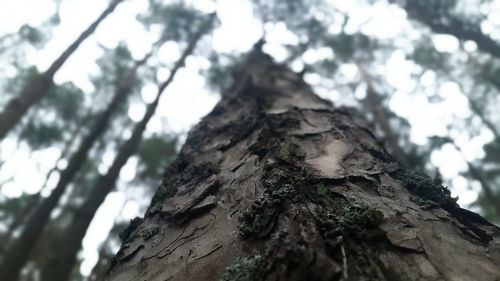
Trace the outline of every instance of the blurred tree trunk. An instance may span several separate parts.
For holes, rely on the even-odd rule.
[[[363,101],[363,106],[371,112],[375,123],[379,126],[382,132],[391,154],[396,161],[408,168],[411,168],[408,162],[404,151],[399,143],[400,136],[394,130],[390,122],[390,117],[387,109],[383,103],[382,97],[376,90],[369,75],[360,62],[356,61],[355,62],[362,79],[366,85],[366,97]]]
[[[46,262],[42,269],[42,281],[61,281],[68,280],[70,274],[77,257],[77,253],[81,247],[81,242],[85,235],[86,231],[99,207],[104,201],[106,197],[113,189],[123,166],[127,163],[128,159],[136,152],[140,144],[144,132],[148,123],[153,116],[158,106],[162,94],[168,86],[173,80],[177,72],[184,66],[186,58],[191,55],[200,39],[210,30],[216,15],[214,14],[209,17],[209,23],[206,23],[193,37],[180,58],[175,64],[168,78],[159,87],[156,99],[152,103],[147,106],[146,112],[143,118],[134,128],[131,136],[119,147],[118,152],[111,166],[106,174],[98,178],[85,201],[75,212],[75,216],[71,223],[64,231],[65,235],[58,242],[66,246],[53,249],[54,253],[51,259]]]
[[[52,211],[57,205],[60,199],[75,176],[80,169],[85,163],[89,152],[99,138],[106,130],[113,114],[124,101],[132,89],[136,76],[137,68],[144,64],[150,56],[148,56],[135,64],[125,76],[124,80],[117,88],[111,101],[106,109],[96,120],[88,135],[84,137],[76,151],[69,160],[66,168],[61,172],[59,180],[55,188],[48,198],[44,199],[39,205],[35,206],[33,213],[28,219],[24,228],[18,238],[9,245],[6,251],[6,257],[0,265],[0,275],[4,281],[16,280],[21,269],[26,262],[44,227],[50,219],[50,215]]]
[[[47,71],[34,77],[29,83],[25,85],[22,91],[15,97],[8,102],[2,112],[0,112],[0,140],[4,138],[11,129],[16,125],[31,106],[35,104],[48,94],[50,89],[53,85],[53,78],[55,74],[67,60],[88,37],[94,33],[97,28],[105,18],[113,12],[118,5],[125,0],[113,0],[104,12],[65,50],[52,64]]]
[[[212,112],[193,128],[176,161],[169,167],[144,219],[135,219],[122,235],[125,241],[113,262],[108,280],[205,280],[487,280],[493,281],[500,276],[500,230],[476,214],[459,208],[447,189],[436,185],[425,175],[408,172],[395,163],[355,112],[342,108],[335,109],[330,103],[317,97],[299,76],[282,66],[275,64],[264,54],[254,51],[236,74],[236,81]]]
[[[9,226],[7,231],[4,245],[8,245],[8,244],[12,239],[12,235],[18,228],[22,226],[27,219],[31,216],[32,212],[35,208],[41,201],[42,197],[41,196],[42,192],[45,188],[51,176],[54,172],[59,171],[58,164],[61,160],[66,159],[71,149],[80,133],[81,129],[87,124],[91,116],[88,113],[83,120],[79,123],[71,133],[71,138],[66,141],[62,149],[61,154],[54,166],[47,174],[44,182],[39,192],[35,194],[28,196],[25,203],[20,209],[15,212],[14,217],[12,222]]]
[[[27,216],[31,213],[31,211],[38,201],[40,197],[39,193],[30,195],[26,198],[26,202],[13,214],[13,218],[12,222],[8,227],[8,229],[5,235],[5,239],[3,241],[3,245],[8,245],[13,238],[14,232],[21,226],[22,226],[25,221]]]

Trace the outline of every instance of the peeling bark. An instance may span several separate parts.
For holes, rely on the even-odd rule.
[[[176,161],[168,168],[149,209],[143,219],[137,218],[123,234],[124,243],[115,258],[107,280],[356,280],[498,280],[500,273],[500,229],[475,214],[460,208],[447,189],[436,185],[427,176],[406,171],[387,153],[362,119],[349,109],[335,108],[328,102],[317,97],[299,76],[282,66],[274,64],[266,55],[254,51],[233,86],[209,115],[193,128]]]

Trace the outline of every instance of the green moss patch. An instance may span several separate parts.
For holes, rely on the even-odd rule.
[[[160,228],[158,226],[154,226],[154,227],[149,228],[142,231],[141,234],[141,235],[146,241],[150,239],[156,235],[160,232]]]
[[[429,202],[425,202],[426,200],[430,200],[447,209],[454,209],[459,207],[457,203],[457,198],[451,197],[451,193],[449,189],[443,186],[435,184],[430,177],[422,173],[416,172],[411,172],[399,170],[391,175],[395,177],[394,178],[400,181],[402,185],[409,189],[413,193],[423,199],[413,199],[414,202],[421,203],[430,206]]]
[[[335,210],[325,210],[319,214],[318,227],[325,237],[329,239],[337,240],[337,237],[349,237],[361,240],[366,240],[381,237],[384,235],[383,231],[378,226],[383,223],[384,219],[382,212],[374,209],[350,204],[339,201],[339,205]]]
[[[298,196],[297,186],[303,184],[303,179],[293,174],[291,174],[281,170],[277,170],[270,173],[264,178],[263,182],[265,190],[263,195],[254,202],[251,207],[241,213],[238,219],[238,228],[242,237],[247,238],[251,237],[256,238],[262,238],[267,236],[272,231],[283,205],[286,200],[292,200]]]
[[[288,200],[295,201],[300,196],[298,191],[304,184],[304,178],[296,173],[275,169],[267,174],[262,181],[265,189],[264,194],[253,203],[250,208],[242,212],[238,219],[239,223],[238,228],[242,237],[247,238],[251,237],[258,238],[266,237],[272,231],[284,202]]]
[[[290,142],[285,142],[281,144],[277,150],[277,156],[281,159],[290,162],[294,162],[302,160],[305,158],[306,154],[297,144]]]
[[[235,262],[230,266],[226,270],[220,281],[254,281],[258,280],[264,260],[259,254],[255,256],[247,257],[243,257],[237,258]]]

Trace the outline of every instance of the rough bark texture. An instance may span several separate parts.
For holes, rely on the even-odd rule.
[[[0,112],[0,140],[4,138],[7,134],[21,119],[31,106],[39,102],[42,98],[48,94],[50,89],[53,85],[53,78],[55,74],[67,60],[90,35],[92,35],[103,20],[115,10],[118,5],[125,0],[113,0],[110,4],[94,22],[58,57],[52,64],[46,72],[37,76],[27,85],[23,89],[18,95],[9,101],[2,112]]]
[[[346,109],[335,109],[332,105],[316,96],[298,76],[285,68],[274,64],[265,55],[254,53],[233,87],[209,115],[192,130],[176,162],[168,169],[144,219],[135,218],[122,236],[125,241],[114,261],[107,280],[162,280],[457,280],[498,280],[500,273],[500,230],[476,214],[460,209],[446,188],[434,185],[428,177],[403,170],[394,162],[364,123],[354,112]]]

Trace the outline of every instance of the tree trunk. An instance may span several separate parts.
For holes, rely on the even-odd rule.
[[[113,0],[105,11],[100,15],[98,19],[94,22],[68,47],[53,63],[45,73],[37,75],[33,80],[26,84],[21,92],[7,103],[4,109],[0,114],[0,140],[4,138],[7,134],[21,119],[31,106],[35,104],[48,94],[53,84],[53,76],[67,60],[88,37],[93,34],[102,21],[110,14],[114,11],[117,6],[125,0]]]
[[[9,226],[7,232],[5,236],[5,240],[4,245],[8,245],[12,238],[12,234],[20,227],[23,225],[26,219],[30,217],[35,206],[39,204],[42,198],[41,196],[42,192],[45,188],[50,178],[53,173],[59,170],[57,166],[60,160],[65,159],[70,151],[81,130],[88,122],[90,118],[89,113],[84,118],[71,133],[71,138],[67,140],[62,149],[61,155],[56,161],[54,166],[47,174],[41,188],[39,192],[26,198],[26,202],[24,204],[20,209],[15,212],[13,222]]]
[[[44,199],[35,209],[27,221],[25,228],[22,231],[20,236],[8,246],[5,257],[0,266],[0,275],[5,281],[16,280],[22,267],[23,267],[49,219],[52,211],[57,205],[61,196],[62,196],[73,179],[86,160],[89,152],[95,143],[106,129],[113,114],[120,104],[125,101],[133,86],[136,74],[137,68],[146,62],[147,58],[138,62],[129,71],[121,85],[117,89],[112,100],[105,111],[98,117],[89,133],[81,142],[77,150],[69,160],[68,165],[61,173],[58,183],[48,198]]]
[[[266,55],[254,51],[237,77],[235,85],[226,93],[215,109],[192,130],[176,161],[169,167],[144,219],[135,218],[122,236],[126,239],[115,259],[107,280],[206,280],[476,280],[497,280],[500,275],[500,230],[476,214],[459,208],[447,189],[436,185],[426,176],[406,171],[393,161],[361,119],[354,112],[342,108],[334,109],[330,103],[317,97],[299,76],[282,66],[274,64]]]
[[[78,252],[87,229],[99,207],[104,201],[106,197],[112,190],[123,166],[127,163],[128,159],[135,153],[139,146],[144,132],[149,121],[153,116],[158,106],[162,94],[168,86],[173,80],[177,72],[184,66],[186,58],[191,55],[200,39],[209,31],[215,18],[215,13],[209,17],[209,23],[205,23],[202,27],[193,37],[191,41],[179,60],[175,64],[167,80],[160,85],[156,98],[153,103],[149,104],[142,120],[136,125],[130,138],[121,145],[113,162],[106,175],[104,175],[98,178],[84,204],[77,209],[73,221],[65,231],[65,236],[59,242],[65,247],[60,247],[53,249],[54,253],[51,260],[46,263],[42,269],[42,281],[67,281],[77,257]]]

